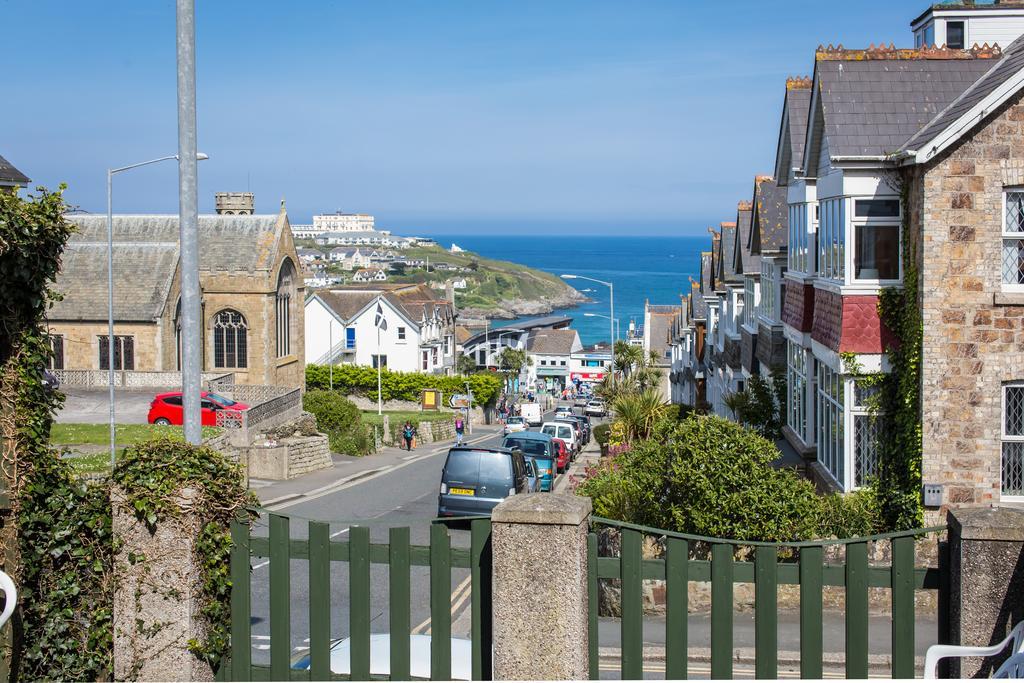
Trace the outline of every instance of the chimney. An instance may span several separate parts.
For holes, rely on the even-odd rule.
[[[252,215],[254,212],[254,197],[253,193],[247,192],[219,192],[215,194],[215,201],[216,213],[219,215]]]

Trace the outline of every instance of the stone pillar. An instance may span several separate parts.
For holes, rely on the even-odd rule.
[[[951,643],[968,646],[993,645],[1003,640],[1014,625],[1024,619],[1024,509],[1003,507],[955,509],[949,512],[950,546],[950,627]],[[989,658],[950,659],[950,672],[953,678],[989,677],[1006,656]]]
[[[194,557],[196,540],[202,525],[201,511],[194,510],[195,490],[184,489],[178,500],[179,516],[159,521],[153,534],[136,516],[123,492],[116,488],[111,493],[113,534],[120,544],[114,559],[113,651],[115,680],[162,681],[214,681],[213,671],[188,650],[188,640],[205,638],[205,621],[200,612],[202,572]]]
[[[588,656],[587,531],[592,506],[589,498],[549,493],[514,495],[501,503],[492,512],[494,680],[584,680],[589,677]]]

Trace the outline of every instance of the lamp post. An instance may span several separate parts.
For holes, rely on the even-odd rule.
[[[112,184],[114,175],[136,168],[174,159],[178,159],[178,154],[163,157],[107,170],[107,238],[108,300],[108,340],[107,344],[108,356],[109,413],[110,462],[112,470],[115,462],[115,412],[114,389],[114,365],[115,353],[113,294],[113,239],[112,216]],[[210,158],[205,154],[199,152],[196,156],[197,160],[204,160]]]
[[[611,355],[610,376],[614,382],[615,368],[614,350],[615,338],[614,294],[613,283],[581,275],[573,274],[563,274],[559,277],[569,280],[580,279],[585,280],[609,287],[610,301],[610,313],[608,317],[610,328],[610,349]]]

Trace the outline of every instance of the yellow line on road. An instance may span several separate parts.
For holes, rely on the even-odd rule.
[[[451,614],[454,616],[456,610],[465,600],[470,593],[471,585],[471,575],[465,578],[452,592],[450,600],[452,605]],[[432,619],[429,617],[411,630],[411,634],[420,634],[429,633],[429,627]]]

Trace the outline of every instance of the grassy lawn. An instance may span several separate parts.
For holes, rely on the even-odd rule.
[[[109,443],[109,424],[73,423],[56,423],[52,426],[50,440],[52,445],[105,445]],[[169,436],[173,438],[183,438],[181,426],[165,426],[145,424],[117,424],[115,428],[115,440],[117,444],[128,445],[162,436]],[[202,427],[203,438],[218,435],[221,430],[215,427]]]

